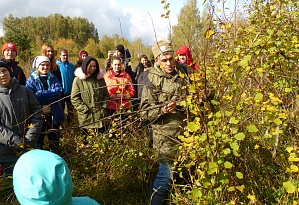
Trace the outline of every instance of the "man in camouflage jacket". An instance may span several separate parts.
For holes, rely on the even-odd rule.
[[[152,50],[154,54],[155,60],[154,66],[150,68],[144,83],[141,100],[141,115],[144,120],[147,120],[151,123],[153,132],[153,146],[157,151],[159,159],[159,170],[152,187],[151,192],[151,204],[156,205],[165,204],[165,201],[168,197],[168,187],[172,180],[172,174],[173,162],[177,155],[178,135],[182,133],[182,129],[184,126],[183,122],[186,117],[185,110],[179,105],[185,95],[185,87],[188,83],[187,74],[179,68],[176,69],[175,58],[171,43],[164,40],[160,40],[153,45]]]

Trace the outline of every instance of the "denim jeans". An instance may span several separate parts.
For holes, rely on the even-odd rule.
[[[158,173],[153,183],[153,189],[154,189],[159,192],[158,193],[162,195],[167,194],[169,186],[169,185],[172,181],[172,168],[175,166],[172,164],[168,164],[159,162],[159,168]]]

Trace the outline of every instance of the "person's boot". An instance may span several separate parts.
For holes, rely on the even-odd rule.
[[[162,194],[156,191],[154,191],[151,187],[150,194],[150,205],[166,205],[167,200],[168,198],[168,194]]]

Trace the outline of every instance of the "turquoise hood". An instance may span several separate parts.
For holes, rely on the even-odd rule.
[[[16,196],[21,205],[92,205],[100,205],[95,201],[88,197],[72,197],[73,187],[72,179],[69,168],[63,158],[56,154],[48,151],[36,149],[23,154],[18,160],[14,168],[13,175],[13,185]]]

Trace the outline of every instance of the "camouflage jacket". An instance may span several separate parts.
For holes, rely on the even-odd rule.
[[[150,121],[153,129],[154,147],[158,152],[159,156],[162,161],[166,161],[173,160],[176,156],[176,151],[177,137],[181,132],[184,125],[183,120],[186,119],[186,112],[184,108],[180,106],[180,102],[183,100],[186,93],[186,86],[189,82],[187,78],[188,77],[184,71],[179,68],[176,69],[174,75],[166,74],[168,73],[163,72],[157,64],[150,68],[147,77],[148,81],[152,84],[148,85],[144,85],[142,93],[140,109],[142,119]],[[170,101],[175,101],[177,105],[176,110],[172,113],[162,114],[162,107]]]

